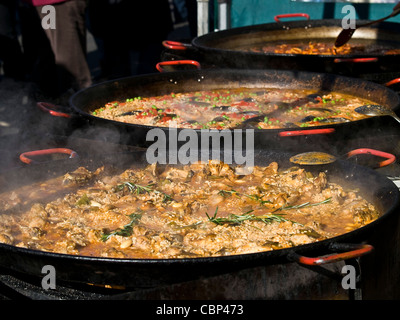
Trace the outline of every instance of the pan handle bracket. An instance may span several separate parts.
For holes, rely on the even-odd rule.
[[[35,161],[30,158],[31,157],[55,154],[67,154],[71,157],[68,158],[74,158],[78,156],[78,154],[74,151],[70,149],[64,148],[50,148],[52,149],[47,149],[31,151],[25,152],[20,155],[20,159],[23,163],[30,164],[31,164]]]
[[[324,128],[322,129],[313,129],[301,130],[285,131],[279,132],[279,134],[278,135],[282,137],[290,137],[299,136],[312,135],[331,134],[335,132],[335,129],[333,128]]]
[[[378,62],[378,58],[374,57],[369,57],[371,58],[336,58],[333,60],[335,64],[336,63],[365,63]]]
[[[400,78],[397,78],[393,79],[389,81],[384,84],[385,86],[389,87],[400,82]]]
[[[334,253],[322,256],[314,257],[308,257],[299,255],[295,253],[291,256],[291,259],[301,264],[306,265],[322,265],[336,262],[354,258],[358,258],[373,251],[373,246],[366,244],[344,244],[334,243],[329,246],[329,250],[336,251],[345,251],[338,253]]]
[[[168,49],[175,50],[186,50],[191,47],[191,46],[192,45],[181,42],[168,40],[164,40],[162,43],[163,46]]]
[[[45,112],[49,113],[51,115],[56,117],[71,118],[71,115],[67,113],[59,111],[59,110],[63,108],[63,107],[50,103],[44,102],[38,102],[37,104],[38,108]]]
[[[310,20],[310,15],[306,13],[293,13],[289,14],[284,14],[276,15],[274,18],[275,21],[279,23],[281,18],[290,18],[303,17],[307,19],[305,20]]]
[[[347,153],[347,157],[349,158],[356,155],[361,154],[369,154],[384,158],[388,159],[383,161],[379,162],[379,167],[383,167],[391,164],[395,162],[397,160],[396,159],[395,155],[377,150],[366,148],[359,148],[361,149],[356,149],[351,151]]]
[[[368,254],[374,250],[373,246],[366,244],[348,244],[332,243],[329,247],[330,250],[335,251],[344,251],[346,252],[336,253],[315,257],[307,257],[294,253],[289,255],[289,260],[296,262],[301,266],[330,278],[336,281],[340,281],[342,283],[343,279],[343,275],[323,267],[321,265],[342,261],[344,261],[346,265],[349,265],[353,267],[355,271],[355,288],[349,288],[348,291],[350,300],[361,300],[362,296],[362,292],[360,287],[361,281],[361,268],[359,262],[359,258],[364,255]]]
[[[194,60],[174,60],[170,61],[166,61],[160,62],[156,64],[156,68],[159,72],[163,72],[167,71],[162,67],[167,66],[173,66],[188,65],[195,66],[197,70],[201,69],[201,67],[200,63]]]

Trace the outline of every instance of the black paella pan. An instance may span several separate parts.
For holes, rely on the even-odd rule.
[[[342,28],[342,19],[332,19],[309,20],[309,15],[303,13],[299,14],[290,14],[290,16],[299,16],[301,20],[295,21],[285,21],[275,16],[276,23],[271,23],[240,27],[208,33],[195,38],[189,43],[185,43],[167,40],[163,42],[165,49],[164,59],[169,60],[177,57],[197,60],[205,67],[218,67],[248,69],[258,69],[262,68],[271,69],[296,70],[331,73],[357,77],[381,83],[386,82],[399,76],[400,71],[399,52],[395,51],[387,54],[387,50],[399,48],[400,40],[400,24],[393,22],[382,22],[356,31],[349,43],[362,46],[365,50],[347,54],[339,54],[334,55],[324,54],[283,53],[265,52],[251,49],[266,46],[295,43],[302,45],[312,42],[321,42],[329,45],[333,45]],[[369,21],[359,20],[357,24],[362,24]]]
[[[336,182],[353,189],[358,188],[361,196],[373,203],[382,214],[377,220],[361,228],[333,238],[310,244],[297,246],[291,248],[257,253],[205,258],[165,259],[126,259],[80,256],[39,251],[0,243],[0,264],[2,268],[25,274],[42,277],[42,268],[47,265],[53,266],[57,273],[57,279],[73,283],[87,283],[135,288],[154,287],[228,273],[254,267],[289,263],[295,261],[305,265],[320,265],[343,260],[369,256],[376,245],[369,243],[369,239],[381,238],[390,227],[398,224],[399,204],[399,191],[395,184],[384,176],[368,168],[359,166],[351,162],[339,160],[329,166],[314,168],[318,171],[325,170],[329,181]],[[81,166],[93,169],[103,165],[112,165],[122,170],[135,164],[142,166],[147,164],[144,152],[138,152],[82,159],[71,151],[71,159],[39,163],[4,172],[1,176],[1,192],[10,192],[14,188],[37,182],[42,182],[51,177],[55,177]],[[262,166],[276,160],[282,169],[294,166],[289,161],[291,153],[263,151],[255,153],[255,163]],[[390,257],[396,254],[397,246],[383,243],[384,251],[379,253]],[[61,153],[69,153],[64,148]],[[314,171],[313,167],[306,170]]]
[[[95,109],[102,107],[109,102],[125,100],[136,96],[151,97],[165,94],[216,89],[255,88],[270,88],[311,89],[317,92],[339,92],[352,95],[357,97],[369,99],[394,111],[398,110],[400,99],[395,92],[384,86],[364,80],[322,73],[281,70],[249,70],[227,69],[208,69],[206,70],[190,70],[137,76],[104,82],[81,91],[72,96],[68,106],[56,106],[45,103],[38,104],[41,108],[54,115],[66,125],[62,126],[64,136],[80,131],[84,136],[91,132],[93,139],[101,139],[105,132],[112,132],[111,136],[119,143],[143,147],[148,147],[154,142],[146,140],[146,134],[156,126],[139,125],[126,123],[119,121],[103,119],[92,114]],[[254,145],[256,149],[268,146],[270,148],[277,147],[282,148],[283,143],[288,146],[299,146],[306,147],[305,142],[311,142],[328,145],[349,136],[353,137],[365,131],[370,135],[373,129],[380,130],[387,129],[393,119],[389,117],[377,117],[357,121],[317,126],[311,128],[299,127],[287,129],[254,129]],[[164,131],[168,139],[168,128],[159,127]],[[56,118],[52,116],[46,120],[48,124]],[[201,129],[194,129],[200,135]]]

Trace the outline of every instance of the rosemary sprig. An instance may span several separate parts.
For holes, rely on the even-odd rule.
[[[140,194],[147,193],[152,191],[151,186],[152,188],[153,184],[149,184],[146,186],[144,186],[130,182],[125,182],[121,184],[116,186],[116,189],[119,190],[123,190],[125,186],[126,187],[127,187],[130,192],[133,193]]]
[[[131,220],[130,222],[121,228],[115,230],[115,231],[108,233],[103,233],[100,239],[100,240],[104,242],[108,240],[111,236],[116,235],[124,236],[125,237],[132,235],[133,231],[133,225],[135,225],[140,219],[142,215],[141,213],[133,213],[129,215],[129,216]]]
[[[241,215],[232,214],[225,218],[221,217],[217,218],[218,206],[216,209],[213,216],[211,218],[206,211],[206,214],[209,221],[219,225],[223,224],[227,224],[236,225],[241,223],[244,221],[262,221],[265,223],[270,223],[273,221],[280,222],[291,221],[289,222],[300,224],[296,222],[286,219],[280,215],[274,214],[274,212],[284,210],[294,209],[298,209],[315,206],[327,203],[331,201],[331,197],[317,203],[313,203],[307,202],[299,205],[287,206],[283,206],[275,210],[271,213],[257,216],[250,213],[254,211],[251,210]],[[232,194],[237,193],[233,190],[227,192]]]
[[[282,210],[296,209],[300,209],[302,208],[316,206],[330,202],[333,199],[330,197],[322,201],[315,203],[306,202],[302,204],[298,205],[289,206],[285,206],[285,205],[275,210],[274,212]]]
[[[297,222],[286,219],[280,215],[273,214],[269,214],[257,216],[251,213],[254,210],[251,210],[241,215],[232,214],[225,218],[221,217],[217,217],[217,213],[218,209],[217,207],[212,218],[206,213],[209,221],[218,225],[226,224],[235,225],[239,224],[245,221],[261,221],[268,224],[274,221],[277,222],[282,222],[289,221],[295,223]]]
[[[162,202],[172,201],[173,199],[171,196],[161,191],[154,189],[155,184],[153,183],[144,186],[130,182],[125,182],[121,184],[116,186],[116,190],[120,191],[124,189],[124,187],[127,187],[130,192],[133,193],[139,194],[148,193],[154,192],[154,193],[163,195],[163,199]]]

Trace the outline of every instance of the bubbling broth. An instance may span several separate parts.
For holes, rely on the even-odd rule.
[[[93,116],[126,123],[152,126],[200,129],[230,129],[248,127],[263,129],[310,127],[361,120],[369,117],[355,112],[354,109],[360,106],[374,103],[370,100],[346,94],[336,92],[322,93],[312,90],[265,88],[239,88],[235,89],[220,89],[180,93],[172,93],[164,95],[149,97],[129,97],[123,101],[112,101],[91,111]]]
[[[242,175],[239,167],[234,168],[221,161],[211,160],[207,163],[201,162],[183,166],[161,165],[153,164],[143,168],[133,167],[115,173],[115,169],[104,166],[92,171],[81,167],[60,177],[0,194],[0,204],[2,211],[0,218],[0,242],[19,247],[43,251],[85,256],[138,259],[158,259],[210,257],[232,255],[278,250],[325,240],[365,226],[379,217],[379,211],[355,190],[346,189],[336,183],[332,183],[324,172],[314,174],[298,167],[282,170],[276,161],[262,166],[255,166],[250,174]]]

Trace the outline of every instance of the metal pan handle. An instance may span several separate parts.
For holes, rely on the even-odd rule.
[[[282,137],[290,137],[308,135],[315,135],[326,134],[330,134],[335,132],[335,129],[333,128],[325,128],[321,129],[317,129],[303,130],[285,131],[279,132],[279,134],[278,135]]]
[[[197,69],[201,69],[201,67],[200,63],[194,60],[175,60],[171,61],[165,61],[157,63],[156,68],[159,72],[165,72],[164,68],[162,67],[167,66],[188,65],[194,65]]]
[[[37,105],[41,110],[46,112],[53,116],[58,117],[71,118],[71,114],[67,114],[69,113],[59,111],[60,109],[64,109],[65,108],[51,103],[45,102],[38,102]]]
[[[188,44],[176,41],[166,40],[162,42],[162,44],[165,48],[173,50],[187,50],[187,49],[192,47],[191,44]]]
[[[359,148],[361,149],[356,149],[351,151],[347,153],[347,157],[349,158],[356,155],[363,154],[369,154],[377,156],[384,158],[388,159],[380,162],[378,167],[383,167],[391,164],[395,162],[396,158],[395,155],[377,150],[366,148]]]
[[[293,13],[289,14],[284,14],[276,15],[274,18],[275,21],[279,23],[281,18],[289,18],[304,17],[308,20],[310,20],[310,18],[309,14],[303,13]]]
[[[345,252],[329,254],[327,255],[315,257],[308,257],[300,255],[294,253],[289,256],[290,260],[297,262],[304,265],[314,266],[318,265],[322,265],[336,262],[360,257],[373,251],[374,247],[370,245],[366,244],[341,244],[335,243],[330,245],[330,250],[340,251],[345,250],[351,250]]]
[[[50,148],[52,149],[47,149],[30,151],[22,153],[19,158],[24,163],[28,164],[32,164],[35,160],[30,159],[30,157],[54,154],[68,154],[71,156],[68,158],[74,158],[78,156],[78,154],[74,151],[70,149],[64,148]]]

